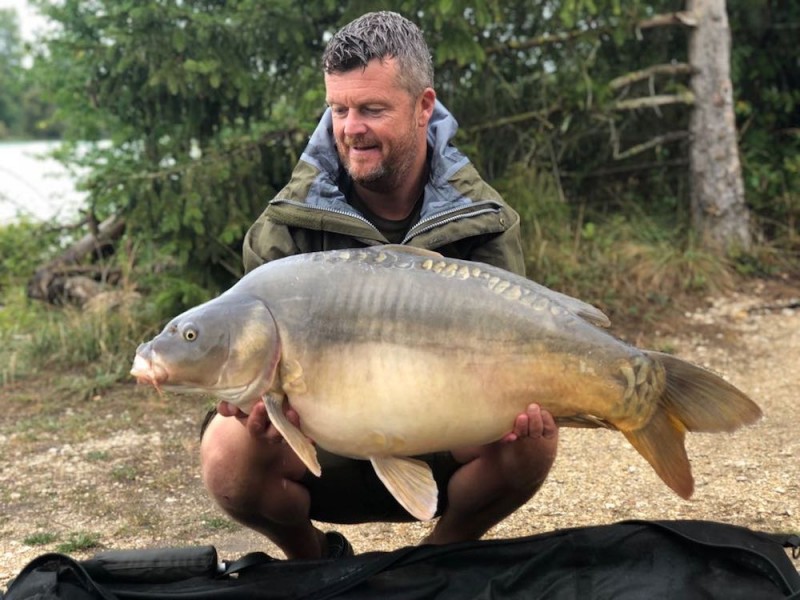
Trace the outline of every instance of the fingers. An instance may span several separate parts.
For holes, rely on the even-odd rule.
[[[266,407],[262,401],[254,405],[246,420],[245,425],[250,435],[256,438],[263,438],[272,443],[279,442],[281,438],[280,434],[270,422],[267,413]]]
[[[263,402],[259,402],[255,403],[250,413],[246,414],[236,406],[226,401],[222,401],[218,404],[217,411],[221,416],[228,417],[234,417],[240,420],[244,425],[250,435],[257,439],[264,439],[270,443],[278,443],[282,441],[282,436],[270,421],[267,412],[266,407]],[[288,403],[284,403],[284,411],[289,421],[296,427],[300,428],[300,420],[299,416],[295,410],[288,407]]]
[[[542,409],[541,413],[542,419],[542,437],[546,439],[552,439],[558,435],[558,427],[552,414],[548,411]]]
[[[218,403],[217,410],[218,414],[224,417],[235,417],[240,418],[247,417],[245,413],[235,405],[226,401],[222,401]]]
[[[520,414],[516,417],[512,431],[501,439],[505,442],[511,442],[526,437],[535,439],[539,438],[552,439],[557,435],[558,428],[553,417],[548,411],[544,410],[537,404],[531,404],[526,408],[526,412]]]

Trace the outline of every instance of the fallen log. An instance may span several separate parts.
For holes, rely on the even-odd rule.
[[[114,253],[114,242],[121,237],[125,229],[125,219],[119,216],[111,216],[96,226],[88,233],[66,249],[62,254],[37,269],[27,283],[27,297],[57,305],[72,304],[82,306],[89,300],[103,290],[103,284],[113,285],[121,278],[120,269],[110,267],[102,263],[101,259]]]

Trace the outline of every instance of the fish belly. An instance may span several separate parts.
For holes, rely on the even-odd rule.
[[[448,352],[380,343],[339,345],[325,352],[309,353],[302,362],[304,384],[299,392],[289,395],[290,403],[300,416],[303,431],[321,446],[335,453],[358,458],[386,455],[413,455],[493,442],[512,430],[515,418],[532,402],[538,403],[558,417],[590,413],[606,417],[619,409],[626,390],[620,379],[594,372],[570,355],[547,353],[529,354],[495,350],[475,352],[453,346]]]

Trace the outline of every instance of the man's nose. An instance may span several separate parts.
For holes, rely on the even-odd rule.
[[[350,110],[344,120],[343,131],[344,135],[348,137],[363,135],[367,130],[366,124],[362,116],[356,110]]]

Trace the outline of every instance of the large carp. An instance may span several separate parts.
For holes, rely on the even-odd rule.
[[[383,483],[415,518],[430,519],[436,510],[437,488],[427,465],[408,456],[494,442],[510,432],[516,416],[534,401],[553,414],[559,424],[620,430],[670,488],[686,499],[693,493],[693,480],[684,445],[685,431],[728,432],[755,421],[761,411],[746,395],[716,375],[669,355],[637,349],[602,330],[609,320],[595,307],[495,267],[393,245],[365,249],[321,252],[288,257],[259,266],[219,297],[177,316],[152,340],[138,347],[131,374],[158,387],[214,393],[249,413],[254,402],[263,399],[272,422],[313,474],[321,475],[314,443],[340,455],[370,460]],[[300,431],[285,417],[282,404],[287,400],[300,417]]]

